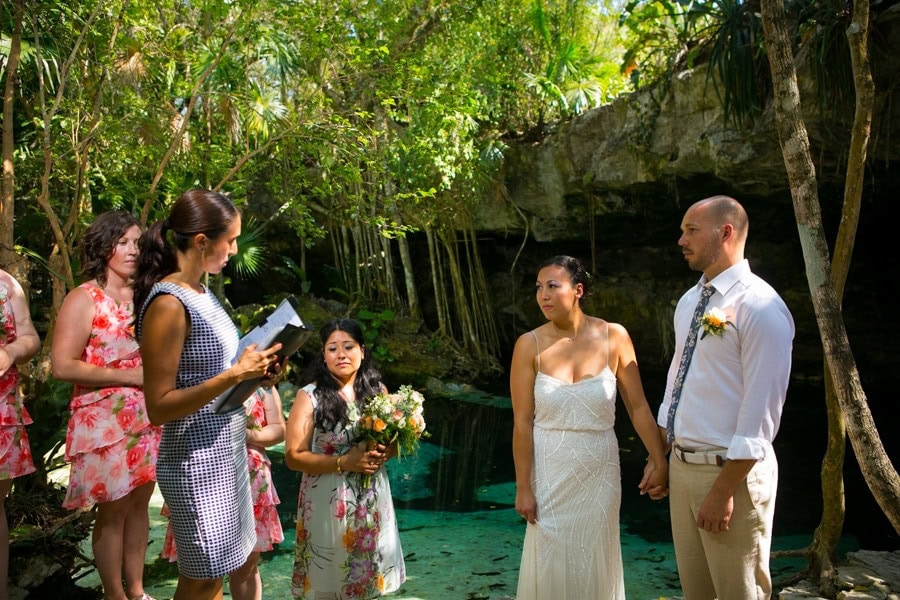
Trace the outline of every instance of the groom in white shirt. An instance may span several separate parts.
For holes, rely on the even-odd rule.
[[[680,297],[674,316],[676,348],[657,422],[671,446],[669,478],[671,522],[678,569],[685,600],[742,600],[771,598],[772,589],[769,561],[778,470],[772,444],[778,430],[789,379],[794,323],[786,305],[772,287],[753,273],[743,254],[749,226],[745,209],[732,197],[716,196],[694,203],[685,214],[678,243],[690,268],[704,273],[697,284]]]

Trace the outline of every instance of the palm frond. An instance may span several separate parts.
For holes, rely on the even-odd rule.
[[[242,232],[237,241],[238,248],[237,253],[231,260],[231,265],[237,278],[247,280],[258,276],[268,262],[268,255],[263,239],[266,227],[266,223],[260,224],[251,215],[243,224]]]

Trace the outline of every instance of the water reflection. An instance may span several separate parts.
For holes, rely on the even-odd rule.
[[[485,502],[479,499],[478,490],[513,479],[510,444],[512,432],[511,406],[508,399],[503,407],[486,405],[460,399],[430,398],[427,405],[428,426],[432,436],[427,442],[441,449],[438,461],[433,462],[422,483],[434,493],[429,503],[407,502],[398,506],[439,511],[468,511],[485,509]],[[395,479],[394,473],[405,466],[401,464],[399,469],[392,469],[391,480],[393,487]],[[508,498],[503,504],[513,502],[515,498]]]

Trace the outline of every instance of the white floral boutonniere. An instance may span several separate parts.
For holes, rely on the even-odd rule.
[[[708,334],[721,337],[728,325],[735,326],[728,319],[724,311],[716,307],[704,314],[701,320],[703,331],[700,337],[701,340]]]

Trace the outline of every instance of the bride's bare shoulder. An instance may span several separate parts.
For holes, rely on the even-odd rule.
[[[630,337],[626,328],[621,323],[610,322],[598,317],[591,317],[591,330],[594,335],[608,335],[610,341]]]
[[[543,339],[551,328],[548,322],[533,329],[520,334],[517,340],[517,344],[525,340],[533,340],[536,335],[539,340]]]

